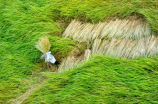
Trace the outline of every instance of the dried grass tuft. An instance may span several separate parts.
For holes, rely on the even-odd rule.
[[[91,56],[97,54],[101,54],[111,56],[120,57],[133,58],[141,56],[150,57],[155,55],[158,54],[158,39],[155,34],[151,30],[148,23],[146,23],[141,20],[121,20],[117,19],[115,20],[111,20],[111,21],[107,23],[107,22],[95,24],[86,23],[82,23],[76,20],[72,21],[68,27],[65,31],[62,36],[65,38],[71,38],[75,40],[77,39],[79,42],[83,41],[87,42],[90,46],[91,50],[86,48],[85,52],[79,55],[78,56],[79,52],[73,51],[72,52],[71,56],[64,60],[60,66],[59,69],[67,70],[71,70],[72,69],[84,60],[88,60]]]
[[[154,36],[150,36],[152,37],[144,38],[143,38],[139,40],[133,40],[119,39],[113,38],[108,42],[107,40],[103,40],[101,43],[101,39],[97,39],[95,40],[93,45],[92,46],[92,55],[95,54],[101,54],[111,56],[120,57],[133,58],[141,56],[150,57],[155,55],[158,54],[158,38]]]
[[[58,72],[61,73],[62,73],[67,70],[71,70],[76,67],[77,67],[77,65],[85,60],[88,60],[91,56],[91,50],[87,49],[86,49],[84,53],[82,53],[77,50],[73,50],[71,53],[71,55],[67,57],[67,58],[63,60],[58,69]]]
[[[101,43],[101,39],[95,39],[92,47],[92,55],[95,54],[97,54]]]
[[[90,49],[86,49],[84,55],[84,60],[89,60],[91,57],[91,50]]]
[[[71,70],[75,67],[80,63],[81,63],[83,59],[83,55],[82,55],[78,57],[70,56],[67,57],[67,58],[63,60],[58,69],[59,74],[60,73],[63,73],[63,71],[70,70]]]
[[[46,37],[41,37],[35,46],[35,47],[43,53],[45,53],[49,51],[51,46],[51,45],[48,38]]]
[[[78,22],[80,21],[73,20],[62,35],[65,38],[69,38],[76,39],[80,41],[82,41],[89,42],[95,40],[97,38],[103,39],[107,37],[109,38],[126,39],[131,39],[138,40],[142,38],[148,38],[151,34],[151,28],[150,28],[148,23],[144,22],[141,21],[143,20],[125,20],[115,19],[117,20],[112,20],[109,22],[108,23],[106,22],[96,24],[84,23]]]

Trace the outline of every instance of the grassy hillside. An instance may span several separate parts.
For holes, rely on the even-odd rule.
[[[24,104],[29,104],[27,103],[33,104],[42,103],[46,104],[49,103],[53,104],[58,103],[65,103],[72,104],[70,103],[79,104],[86,104],[103,103],[101,104],[110,103],[118,103],[122,104],[132,103],[130,104],[137,103],[158,103],[157,98],[158,88],[157,84],[158,82],[157,78],[158,78],[157,72],[158,74],[158,62],[157,64],[158,58],[155,58],[155,60],[141,58],[134,60],[121,59],[109,57],[98,55],[91,59],[90,61],[86,62],[75,69],[63,74],[50,74],[42,73],[43,76],[47,77],[47,79],[42,87],[35,92],[31,94],[28,99],[24,100]]]
[[[61,38],[61,34],[73,18],[78,19],[85,22],[90,22],[95,23],[101,21],[107,20],[111,18],[128,18],[132,15],[136,15],[144,19],[150,23],[153,30],[158,32],[158,5],[157,0],[148,1],[140,0],[123,0],[125,1],[117,0],[106,0],[108,1],[100,0],[82,0],[84,1],[72,0],[67,1],[61,0],[6,0],[0,0],[0,66],[0,103],[5,103],[23,94],[26,90],[30,88],[40,80],[39,73],[43,71],[47,71],[44,65],[44,61],[39,59],[42,53],[37,50],[34,46],[38,40],[42,36],[46,36],[50,39],[51,45],[51,50],[56,58],[61,62],[61,58],[68,56],[70,51],[77,45],[77,42],[70,39],[65,39]],[[138,67],[134,67],[129,64],[124,68],[120,69],[124,74],[120,76],[114,75],[116,77],[119,79],[126,76],[126,70],[130,74],[129,72],[134,68],[137,70],[134,74],[132,71],[131,76],[134,76],[137,71],[141,73],[147,73],[145,75],[141,74],[144,79],[149,77],[149,81],[146,82],[142,82],[142,86],[145,83],[145,88],[149,89],[149,94],[146,95],[147,92],[142,92],[144,96],[148,96],[150,101],[151,102],[155,101],[156,83],[157,72],[156,59],[147,59],[144,61],[137,61],[143,63]],[[69,93],[66,93],[70,87],[78,87],[71,84],[67,86],[65,92],[63,91],[58,95],[54,95],[61,88],[65,87],[63,79],[68,81],[69,77],[71,78],[70,82],[74,80],[71,77],[78,78],[74,74],[62,75],[51,74],[50,77],[57,76],[62,78],[58,85],[58,80],[54,80],[53,79],[54,83],[48,81],[46,86],[59,86],[55,90],[53,95],[50,95],[50,97],[55,96],[54,102],[58,101],[60,94],[65,93],[65,97],[61,101],[65,102],[70,97]],[[104,82],[105,77],[100,77],[100,75],[107,77],[106,74],[106,69],[102,75],[103,68],[113,66],[113,64],[107,64],[104,60],[103,55],[99,61],[102,63],[99,67],[93,61],[87,62],[84,66],[89,66],[90,62],[91,67],[83,68],[83,72],[87,73],[86,70],[95,71],[99,75],[90,75],[96,79]],[[134,94],[136,89],[130,87],[129,81],[132,85],[140,83],[136,83],[140,81],[139,74],[138,72],[137,76],[138,80],[135,80],[130,82],[131,78],[127,79],[127,83],[125,79],[120,80],[122,81],[125,80],[125,85],[129,87],[127,91],[132,90]],[[112,93],[112,99],[104,102],[118,101],[117,94]],[[94,88],[98,86],[106,87],[106,83],[98,85],[89,84]],[[96,95],[91,98],[99,97],[97,94],[102,94],[97,87],[96,89]],[[114,60],[118,60],[122,63],[133,62],[132,60],[123,61],[119,59],[114,59]],[[109,78],[113,78],[113,73],[114,69],[109,72]],[[144,69],[145,63],[154,62],[148,66],[151,66]],[[111,90],[112,91],[114,87],[118,88],[113,81]],[[29,99],[25,102],[32,102],[37,101],[34,99]],[[80,68],[73,70],[80,74]],[[129,95],[133,100],[136,96]],[[89,101],[85,96],[80,96],[86,98],[85,103]],[[80,84],[85,80],[79,79]],[[50,101],[49,97],[48,100],[44,101],[45,103]],[[153,70],[148,72],[152,66]],[[89,75],[82,78],[87,79]],[[48,91],[42,93],[53,93]],[[106,94],[103,98],[109,97]],[[142,101],[142,94],[139,100]],[[84,101],[81,97],[79,101]],[[78,93],[77,88],[76,91],[75,93]],[[112,85],[109,85],[106,89]],[[150,85],[154,85],[151,88]],[[119,91],[123,91],[121,88]],[[126,96],[127,92],[124,92]],[[113,58],[109,58],[112,60]],[[109,82],[113,80],[109,80]],[[68,84],[68,82],[64,82]]]

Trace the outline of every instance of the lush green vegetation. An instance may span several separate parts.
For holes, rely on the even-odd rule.
[[[121,0],[82,0],[83,1],[75,0],[12,0],[0,0],[0,70],[0,103],[5,103],[11,99],[20,95],[28,89],[40,78],[38,74],[42,71],[47,71],[43,65],[40,65],[44,62],[38,58],[43,54],[33,47],[41,36],[47,36],[50,40],[52,46],[51,50],[56,58],[60,61],[62,57],[68,56],[70,51],[76,46],[77,42],[70,39],[64,39],[60,36],[70,21],[75,18],[86,22],[90,22],[94,23],[115,17],[120,18],[127,18],[131,15],[137,15],[142,18],[144,18],[150,23],[153,30],[158,31],[158,5],[157,0],[148,1],[140,0],[125,0],[121,2]],[[70,99],[70,103],[80,101],[84,103],[90,101],[94,101],[103,102],[115,102],[119,101],[126,102],[131,101],[131,103],[137,98],[139,99],[135,102],[143,101],[146,97],[146,102],[154,103],[156,99],[157,72],[156,59],[127,60],[123,60],[112,58],[108,58],[107,62],[103,60],[105,59],[103,56],[96,59],[86,63],[82,66],[69,73],[58,75],[50,74],[46,83],[41,89],[45,90],[43,92],[45,94],[49,93],[45,100],[38,98],[28,98],[25,102],[49,102],[53,96],[54,98],[53,102],[58,102],[60,98],[62,103]],[[38,91],[31,95],[33,97],[37,94],[42,96],[42,92]],[[76,94],[75,101],[73,98],[72,93]],[[86,82],[91,78],[93,82]],[[86,92],[89,87],[93,89]],[[96,64],[96,61],[100,62],[100,65]],[[66,97],[61,97],[60,94],[62,94]],[[108,63],[110,59],[113,63]],[[50,88],[50,91],[46,91],[49,90],[45,87]],[[133,66],[129,63],[135,64]],[[55,76],[56,80],[53,80]],[[133,76],[136,79],[132,79]]]
[[[42,103],[49,103],[51,102],[52,104],[59,103],[89,104],[98,103],[103,103],[101,104],[110,103],[125,103],[123,104],[132,103],[130,104],[137,103],[158,103],[157,95],[158,91],[158,85],[157,87],[158,79],[157,81],[158,75],[157,76],[158,70],[158,62],[157,64],[158,58],[155,58],[155,60],[142,58],[134,60],[121,59],[102,56],[101,57],[100,55],[95,57],[91,60],[81,65],[77,68],[73,70],[63,74],[47,74],[43,73],[43,77],[44,76],[48,78],[43,86],[37,91],[33,93],[32,94],[25,102],[26,104],[29,103],[33,104]]]

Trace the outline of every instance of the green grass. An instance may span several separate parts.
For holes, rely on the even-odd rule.
[[[146,20],[150,23],[153,30],[158,31],[158,8],[157,10],[158,5],[157,0],[148,1],[140,0],[125,0],[121,2],[120,1],[106,0],[108,1],[100,0],[84,0],[80,1],[76,0],[26,0],[0,0],[0,103],[5,103],[11,99],[17,97],[23,93],[33,85],[37,81],[38,77],[38,72],[43,71],[47,71],[40,65],[45,62],[39,59],[42,53],[37,50],[34,46],[38,40],[42,36],[46,36],[50,39],[51,45],[51,50],[54,56],[61,62],[61,58],[68,56],[70,51],[77,46],[77,42],[70,39],[65,39],[61,38],[61,34],[72,19],[77,19],[81,20],[85,22],[90,22],[95,23],[101,21],[107,20],[114,17],[121,18],[127,18],[131,15],[136,15]],[[78,101],[82,101],[84,103],[90,101],[89,99],[95,100],[98,99],[102,100],[98,102],[104,102],[97,94],[103,95],[108,88],[112,92],[118,93],[116,89],[119,89],[117,83],[111,82],[112,87],[109,87],[108,83],[113,80],[119,80],[119,78],[123,81],[119,75],[125,78],[126,74],[115,74],[118,71],[110,68],[113,67],[113,63],[108,69],[108,71],[102,69],[106,64],[102,57],[99,61],[103,63],[99,66],[92,61],[86,63],[87,67],[82,67],[71,72],[67,75],[50,75],[50,77],[57,76],[57,80],[50,79],[45,86],[52,87],[51,92],[42,92],[45,93],[54,93],[53,95],[49,94],[48,98],[45,102],[49,102],[51,97],[55,96],[54,102],[58,101],[59,98],[61,103],[66,101],[69,96],[73,99],[71,92],[67,93],[67,91],[73,90],[73,93],[80,94],[84,95],[79,97]],[[156,78],[157,74],[156,69],[157,67],[155,61],[156,59],[149,59],[144,61],[145,63],[138,60],[139,63],[141,63],[140,67],[143,66],[149,70],[149,66],[155,70],[146,75],[141,74],[140,73],[147,73],[145,69],[137,67],[134,67],[136,71],[141,72],[137,74],[138,80],[134,79],[134,80],[130,82],[131,78],[127,78],[127,82],[124,78],[124,84],[130,88],[120,85],[125,91],[121,89],[119,91],[126,94],[130,89],[135,93],[135,89],[132,89],[132,86],[128,83],[135,84],[141,88],[142,86],[137,82],[141,81],[140,78],[148,78],[147,82],[142,82],[142,85],[146,86],[152,94],[147,94],[144,92],[142,92],[145,95],[138,94],[141,102],[144,95],[144,99],[145,98],[149,97],[150,102],[155,101],[156,91]],[[82,82],[84,86],[84,79],[79,79],[85,71],[88,75],[83,74],[83,78],[87,78],[85,80],[88,80],[89,76],[95,77],[95,81],[103,81],[102,84],[94,85],[94,87],[100,86],[101,88],[93,88],[96,90],[89,90],[92,92],[97,93],[92,96],[77,89],[78,86],[82,86]],[[123,67],[120,72],[124,73],[128,72],[132,76],[135,74],[131,65],[126,62],[114,58],[117,61],[118,60],[128,66],[124,69]],[[106,100],[105,102],[116,101],[120,99],[117,95],[110,95],[113,97]],[[135,95],[131,95],[132,93],[128,96],[132,96],[130,100],[128,98],[123,100],[134,101]],[[30,98],[25,102],[32,102],[37,101],[33,97],[32,101]],[[69,84],[68,79],[73,79],[69,81],[77,85],[71,84],[67,86],[63,83]],[[92,82],[88,82],[90,87],[93,87],[93,83],[98,84],[93,81]],[[103,79],[108,77],[113,78],[107,82]],[[147,62],[151,63],[151,60],[155,63],[147,66],[146,65]],[[63,93],[65,93],[63,98],[58,97]],[[109,96],[109,93],[107,93],[108,96],[102,96],[100,97],[105,98]],[[99,72],[97,74],[93,76],[94,72]],[[72,101],[77,102],[76,100],[70,100],[70,104]],[[94,69],[93,73],[88,73],[88,71],[93,71]],[[40,103],[44,99],[40,100],[38,97]],[[64,88],[65,92],[60,89]],[[86,89],[82,88],[86,93]],[[154,86],[149,87],[150,84]],[[113,60],[113,58],[108,58],[109,59]],[[88,67],[89,64],[92,67]],[[101,74],[103,70],[104,74]],[[105,74],[109,72],[109,75]],[[139,78],[138,75],[142,75]],[[75,80],[79,80],[76,83]],[[102,89],[104,93],[101,93]],[[75,75],[76,73],[81,73]],[[75,89],[70,89],[72,87]],[[112,73],[114,72],[114,76]],[[137,92],[141,93],[141,91]]]
[[[157,0],[151,0],[153,1],[145,0],[106,0],[107,1],[101,0],[81,0],[83,1],[77,0],[64,1],[62,0],[52,0],[51,9],[56,13],[57,13],[59,17],[65,17],[66,19],[73,18],[77,18],[83,21],[93,22],[103,21],[103,20],[115,17],[120,18],[125,18],[131,15],[142,17],[146,19],[151,25],[153,29],[157,31],[158,16],[158,12],[157,7],[158,9],[158,4]]]
[[[63,39],[60,37],[55,36],[55,35],[59,35],[60,32],[61,34],[62,28],[60,28],[58,23],[54,22],[51,18],[44,14],[44,10],[36,5],[37,3],[30,2],[26,3],[23,2],[18,0],[14,0],[16,1],[14,3],[7,1],[1,1],[1,5],[2,4],[0,13],[1,15],[0,22],[1,26],[0,35],[0,41],[1,39],[0,45],[1,49],[0,54],[0,88],[0,103],[7,101],[11,98],[13,98],[17,96],[20,92],[25,92],[33,82],[31,78],[28,78],[36,71],[44,71],[41,66],[37,64],[40,64],[44,62],[39,58],[43,54],[35,48],[35,45],[38,40],[41,36],[47,36],[50,40],[52,46],[51,49],[52,50],[55,57],[66,57],[73,47],[75,46],[76,42],[69,39]],[[26,5],[26,8],[33,8],[30,10],[26,10],[25,7]],[[23,82],[24,80],[28,80],[28,83]],[[61,56],[60,53],[64,53]]]
[[[95,56],[92,60],[86,62],[73,70],[67,72],[63,74],[47,74],[43,73],[43,76],[47,76],[48,79],[46,81],[44,85],[40,89],[33,93],[29,97],[29,98],[25,100],[24,104],[26,103],[32,104],[49,103],[53,104],[58,103],[72,104],[70,103],[81,104],[107,103],[118,103],[122,104],[132,103],[130,104],[137,103],[142,103],[147,104],[154,103],[158,103],[157,92],[158,94],[158,79],[157,81],[158,75],[158,62],[157,64],[158,58],[155,58],[155,60],[146,58],[140,58],[135,60],[125,59],[121,59],[109,57],[98,55],[99,56]]]

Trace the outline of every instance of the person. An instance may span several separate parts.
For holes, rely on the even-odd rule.
[[[52,65],[56,64],[60,64],[56,61],[55,57],[51,54],[51,51],[50,51],[46,53],[41,56],[41,59],[46,59],[46,61],[51,63]]]

